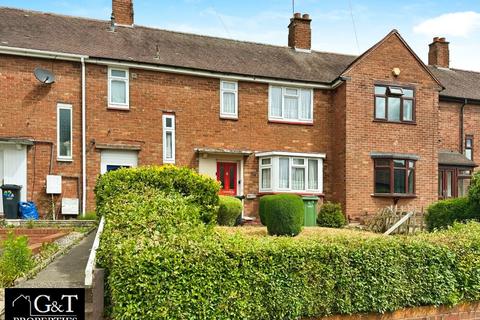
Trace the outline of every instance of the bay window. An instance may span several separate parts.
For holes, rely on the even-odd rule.
[[[315,154],[284,153],[280,152],[277,153],[273,152],[271,153],[261,153],[256,156],[259,157],[260,174],[259,185],[260,192],[269,192],[314,193],[321,193],[323,190],[322,178],[323,155]]]
[[[415,195],[415,161],[406,159],[384,159],[380,158],[374,160],[374,178],[375,182],[374,191],[375,194],[392,194]]]
[[[269,93],[269,121],[275,121],[296,122],[313,123],[313,91],[310,89],[270,86]]]

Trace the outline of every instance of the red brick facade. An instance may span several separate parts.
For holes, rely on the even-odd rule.
[[[162,116],[166,114],[175,115],[175,164],[199,169],[203,160],[212,158],[236,162],[239,166],[239,195],[249,195],[245,201],[245,216],[256,216],[259,196],[259,163],[254,153],[269,151],[324,154],[322,199],[341,203],[350,220],[362,220],[363,216],[393,203],[393,198],[374,196],[374,172],[372,152],[412,154],[419,157],[416,166],[415,180],[416,196],[398,199],[398,204],[423,208],[438,199],[438,151],[445,148],[461,152],[459,124],[461,104],[439,102],[439,84],[396,32],[392,33],[353,63],[342,76],[338,86],[322,88],[319,84],[313,91],[313,124],[271,122],[268,118],[269,84],[245,79],[238,80],[238,119],[221,119],[220,114],[220,77],[181,74],[138,67],[129,68],[129,109],[121,110],[108,108],[108,65],[91,62],[86,62],[86,210],[94,210],[94,187],[101,170],[102,153],[106,147],[115,149],[134,148],[138,155],[138,165],[163,164]],[[23,138],[33,141],[33,145],[27,147],[27,199],[37,202],[43,217],[50,211],[52,198],[45,193],[46,174],[62,175],[63,179],[63,193],[53,198],[58,207],[61,197],[82,199],[82,134],[81,63],[4,54],[0,56],[0,103],[7,117],[0,117],[0,138]],[[415,87],[415,124],[378,122],[374,120],[374,88],[376,84]],[[57,102],[73,105],[73,161],[57,160]],[[308,16],[298,17],[291,20],[289,41],[291,47],[310,49],[310,21]],[[467,105],[464,109],[464,134],[476,136],[480,115],[475,106]],[[37,81],[32,72],[37,66],[52,70],[57,77],[55,84],[45,85]],[[225,150],[244,150],[245,154],[219,155],[198,152],[199,148]],[[480,158],[480,152],[474,147],[474,158]],[[120,1],[117,10],[128,1]],[[116,13],[117,24],[122,14]],[[391,73],[398,67],[400,74]]]

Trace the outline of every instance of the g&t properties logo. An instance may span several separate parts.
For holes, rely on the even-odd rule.
[[[85,320],[85,290],[81,288],[5,288],[5,320]]]

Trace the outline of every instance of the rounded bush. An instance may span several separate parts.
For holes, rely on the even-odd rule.
[[[267,203],[274,196],[270,195],[264,195],[266,196],[262,196],[259,200],[259,215],[262,225],[266,226],[266,209]]]
[[[201,218],[207,224],[213,224],[217,221],[216,216],[218,208],[218,193],[220,186],[218,182],[207,176],[199,174],[192,169],[185,167],[178,167],[171,165],[163,166],[151,166],[135,168],[126,168],[108,172],[100,176],[95,187],[95,193],[97,212],[97,216],[103,216],[105,204],[109,202],[114,196],[133,191],[142,194],[146,188],[152,188],[161,191],[167,195],[179,195],[186,198],[189,202],[199,207],[201,211]]]
[[[234,226],[237,219],[241,214],[242,210],[242,201],[234,197],[228,196],[219,196],[219,209],[217,215],[217,221],[218,225],[227,226]]]
[[[437,202],[431,205],[427,208],[427,212],[425,218],[428,230],[432,231],[436,229],[440,229],[445,228],[451,225],[456,221],[461,222],[474,218],[473,210],[472,209],[471,204],[468,198],[462,197],[463,198],[458,198],[443,200]]]
[[[291,194],[281,194],[270,196],[265,204],[267,230],[270,235],[284,235],[293,236],[297,235],[301,232],[303,225],[304,206],[302,198],[300,196]]]
[[[345,216],[343,212],[340,204],[329,202],[325,202],[322,206],[318,215],[317,220],[317,224],[322,227],[336,228],[340,228],[346,225],[347,223]]]

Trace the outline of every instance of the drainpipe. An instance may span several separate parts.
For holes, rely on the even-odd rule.
[[[466,100],[465,98],[464,101],[461,107],[460,114],[460,153],[464,154],[464,109],[468,102],[467,98]]]
[[[87,169],[86,162],[86,90],[85,67],[85,58],[81,56],[82,73],[81,78],[81,83],[82,89],[81,87],[82,99],[82,216],[85,216],[86,212],[86,200],[87,196],[86,187],[86,167]]]

